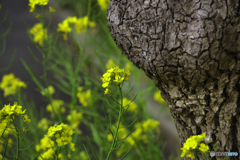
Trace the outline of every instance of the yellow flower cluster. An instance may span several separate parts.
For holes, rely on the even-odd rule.
[[[39,145],[36,145],[36,151],[38,152],[41,150],[45,151],[37,158],[39,159],[43,159],[41,158],[48,159],[53,159],[55,151],[54,145],[55,147],[55,142],[56,141],[58,146],[60,147],[64,145],[70,144],[70,149],[73,151],[75,151],[75,144],[71,142],[72,140],[72,136],[74,132],[68,125],[62,123],[59,125],[55,125],[50,127],[48,130],[47,134],[41,140]],[[62,159],[63,156],[61,154],[58,158]],[[55,137],[55,141],[52,139]]]
[[[106,11],[109,3],[109,0],[98,0],[98,3],[100,7],[103,11]]]
[[[72,136],[74,132],[68,125],[62,123],[59,125],[55,125],[49,128],[48,130],[47,137],[50,138],[54,137],[55,135],[56,141],[58,146],[61,147],[63,145],[70,144],[70,147],[72,151],[75,151],[75,148],[73,143],[71,143],[72,139]]]
[[[45,27],[44,29],[42,23],[38,23],[36,24],[31,28],[29,32],[33,35],[33,41],[37,43],[41,46],[43,45],[43,41],[46,40],[47,40],[48,36],[47,34],[47,30]]]
[[[116,153],[119,158],[124,152],[128,151],[128,149],[136,142],[133,140],[141,140],[145,142],[146,142],[147,136],[147,132],[152,132],[155,130],[159,131],[158,125],[159,127],[160,123],[161,122],[152,119],[148,119],[148,120],[142,122],[138,122],[135,126],[134,125],[135,131],[130,134],[131,135],[127,137],[125,141],[128,143],[124,143],[122,147],[116,152]],[[129,131],[121,124],[120,123],[120,128],[118,132],[118,139],[124,139],[129,133]],[[108,134],[107,137],[108,141],[112,141],[113,139],[112,134]],[[113,131],[117,130],[115,129],[117,128],[112,128]]]
[[[55,90],[53,86],[51,85],[48,86],[48,87],[44,89],[45,90],[41,92],[41,93],[44,97],[46,92],[47,94],[47,92],[51,95],[55,93]]]
[[[160,103],[164,103],[165,101],[161,96],[160,91],[156,91],[154,94],[154,100]]]
[[[0,88],[4,91],[4,97],[11,95],[15,95],[18,89],[23,88],[21,87],[26,88],[26,84],[19,79],[20,78],[15,78],[14,74],[12,73],[11,74],[5,75],[4,75],[0,84]]]
[[[105,67],[107,69],[113,68],[117,66],[115,62],[111,59],[109,59]]]
[[[189,138],[187,140],[184,144],[183,148],[181,148],[182,152],[181,157],[184,157],[186,154],[186,156],[192,158],[190,159],[194,159],[195,158],[193,150],[197,149],[203,152],[203,153],[209,151],[209,147],[206,144],[202,143],[200,145],[200,142],[204,141],[204,137],[206,136],[206,133],[202,133],[204,134],[192,136]]]
[[[89,21],[87,16],[78,18],[74,16],[75,17],[70,17],[66,18],[63,22],[58,24],[58,28],[57,31],[62,32],[63,32],[63,39],[66,40],[68,39],[67,34],[71,32],[72,30],[71,25],[74,24],[75,24],[75,28],[77,33],[80,33],[85,32],[85,28],[88,26],[91,27],[95,27],[96,24],[94,22],[90,21]]]
[[[3,153],[5,147],[6,141],[5,141],[2,139],[0,139],[0,153],[2,153]],[[13,141],[10,137],[8,140],[8,148],[11,148],[13,144]],[[0,158],[2,155],[0,154]],[[2,159],[3,159],[3,158],[2,157]]]
[[[91,91],[89,88],[87,91],[83,92],[83,87],[79,87],[78,90],[77,96],[79,100],[79,101],[82,105],[84,107],[90,106],[89,105],[91,102]]]
[[[49,0],[29,0],[30,12],[33,12],[35,10],[35,6],[38,5],[42,5],[43,6],[48,4]]]
[[[128,107],[128,111],[135,112],[136,113],[137,112],[136,107],[137,109],[137,105],[133,102],[127,99],[128,98],[123,98],[123,104],[122,104],[124,108],[125,106],[126,110]]]
[[[48,104],[46,108],[47,111],[51,112],[51,116],[54,117],[54,115],[57,115],[59,110],[62,112],[60,113],[65,113],[65,109],[62,105],[64,104],[64,101],[62,100],[54,99],[52,102],[52,104]]]
[[[118,85],[122,83],[123,81],[127,81],[129,76],[130,76],[130,72],[129,70],[125,72],[124,73],[124,69],[119,69],[118,65],[117,67],[112,68],[108,69],[106,73],[102,75],[104,76],[102,77],[101,77],[103,85],[102,83],[102,87],[105,88],[106,88],[104,95],[105,94],[110,94],[111,92],[111,91],[108,87],[110,86],[112,78],[115,83],[116,81],[116,85]]]
[[[78,128],[78,127],[80,124],[80,120],[81,120],[83,116],[81,112],[77,112],[77,110],[73,110],[70,115],[67,116],[67,120],[70,122],[71,122],[72,125],[70,126],[74,129],[77,129],[77,133],[80,134],[81,134],[81,132]]]
[[[43,130],[47,130],[48,129],[48,125],[51,123],[45,118],[43,118],[39,121],[38,126],[38,128],[41,128]]]
[[[4,117],[5,118],[5,122],[7,122],[8,123],[13,121],[14,119],[14,115],[16,115],[20,116],[26,113],[24,112],[27,110],[22,111],[22,106],[17,105],[16,101],[12,107],[9,103],[9,105],[5,105],[0,111],[0,119],[1,121]]]
[[[5,105],[0,111],[0,134],[1,136],[4,132],[4,135],[9,135],[7,134],[12,133],[12,134],[16,133],[16,131],[14,127],[9,124],[14,120],[16,115],[18,116],[22,116],[23,114],[24,116],[23,118],[24,122],[26,123],[30,123],[31,121],[27,115],[24,115],[25,114],[25,111],[27,110],[22,111],[22,106],[17,105],[17,103],[16,101],[12,107],[9,103],[9,105]]]
[[[36,151],[38,152],[42,150],[44,152],[40,155],[42,156],[38,156],[38,160],[47,159],[45,160],[53,159],[54,157],[55,150],[54,149],[54,145],[55,145],[54,141],[53,141],[45,135],[44,138],[43,137],[40,141],[40,144],[37,144],[36,147]],[[59,159],[62,160],[63,160],[61,152],[58,156]]]
[[[77,22],[76,20],[76,24],[75,28],[77,33],[79,33],[86,32],[86,28],[87,26],[91,27],[95,27],[96,26],[95,22],[89,21],[88,16],[84,16],[86,17],[82,17],[78,18]]]
[[[49,12],[52,13],[56,12],[56,10],[50,6],[49,7]]]
[[[28,116],[29,115],[24,115],[23,120],[25,123],[30,123],[31,121]]]

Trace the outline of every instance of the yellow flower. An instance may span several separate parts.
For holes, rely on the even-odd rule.
[[[55,144],[54,141],[52,141],[49,137],[45,136],[40,140],[40,144],[37,144],[35,147],[37,152],[39,152],[41,150],[45,151],[47,148],[51,148],[54,147]]]
[[[154,100],[160,103],[164,103],[165,101],[161,96],[160,91],[156,91],[154,95]]]
[[[58,159],[60,160],[64,160],[64,157],[62,153],[61,152],[58,156]]]
[[[56,12],[56,10],[50,6],[49,7],[49,12],[51,13]]]
[[[204,133],[200,135],[192,136],[199,142],[204,141],[204,137],[206,136],[206,133]]]
[[[82,118],[83,117],[81,112],[77,112],[77,110],[73,110],[70,115],[67,116],[67,119],[70,123],[71,121],[71,127],[75,129],[77,129],[77,133],[80,134],[81,134],[81,130],[78,129],[79,124],[80,126],[80,121]]]
[[[42,5],[43,6],[48,4],[49,0],[29,0],[30,12],[33,12],[35,10],[35,6],[38,5]]]
[[[190,152],[192,153],[187,154],[187,158],[188,157],[192,159],[194,159],[195,158],[194,153]]]
[[[147,119],[149,120],[144,121],[142,125],[145,132],[146,131],[150,131],[156,129],[157,129],[160,124],[160,122],[152,119]]]
[[[125,66],[126,71],[127,70],[131,70],[132,68],[132,64],[129,62],[127,62]]]
[[[23,120],[25,123],[30,123],[31,121],[28,116],[29,115],[24,115]]]
[[[0,119],[1,119],[6,116],[6,119],[11,116],[13,116],[13,114],[20,116],[24,114],[26,110],[22,111],[22,106],[17,105],[17,103],[16,101],[12,107],[9,103],[9,105],[5,105],[0,111]],[[13,118],[8,119],[11,121],[12,121],[11,119]]]
[[[74,143],[70,143],[70,149],[73,151],[75,151],[75,144]]]
[[[11,95],[15,95],[18,89],[19,90],[21,88],[26,88],[26,84],[19,79],[20,78],[15,78],[14,74],[12,73],[11,73],[7,75],[4,75],[0,84],[0,88],[4,91],[4,97]]]
[[[63,106],[64,102],[63,100],[54,99],[52,102],[52,104],[48,104],[46,108],[46,110],[52,113],[51,116],[57,115],[59,110],[63,113],[64,113],[64,109],[62,109],[63,108],[62,104]],[[61,106],[61,109],[60,108]]]
[[[109,59],[105,67],[107,68],[105,69],[109,69],[117,66],[113,60],[111,59]]]
[[[42,118],[39,122],[38,124],[38,128],[40,128],[44,130],[47,130],[48,128],[49,123],[50,123],[46,118]]]
[[[88,157],[85,151],[81,151],[80,154],[80,160],[88,160]]]
[[[23,132],[27,133],[28,129],[27,127],[23,127]]]
[[[104,93],[105,94],[111,94],[111,90],[107,88],[106,89]]]
[[[95,27],[96,26],[95,22],[90,21],[88,20],[88,16],[84,16],[86,17],[82,17],[78,18],[75,25],[76,25],[75,28],[77,33],[81,33],[87,31],[84,29],[88,26],[91,27]]]
[[[48,37],[47,30],[45,27],[44,29],[42,23],[38,23],[36,24],[31,28],[29,32],[33,35],[34,39],[33,37],[33,41],[37,43],[41,46],[43,45],[43,41],[46,40],[47,40]]]
[[[136,114],[137,110],[137,106],[134,102],[127,99],[128,98],[123,98],[123,104],[122,104],[125,109],[129,108],[128,109],[128,111],[135,112]]]
[[[38,14],[35,14],[36,19],[37,18],[40,18],[41,16],[41,15],[37,13]]]
[[[57,144],[60,148],[63,145],[70,144],[70,146],[71,150],[75,150],[75,148],[73,144],[71,142],[72,138],[72,134],[75,132],[67,125],[62,123],[60,125],[56,125],[56,123],[53,127],[52,125],[48,130],[47,135],[44,135],[50,139],[53,137],[57,138],[56,139]]]
[[[39,160],[46,159],[53,159],[54,157],[54,152],[55,154],[54,148],[49,148],[49,149],[41,154],[41,156],[38,156],[38,158]]]
[[[105,72],[101,78],[102,82],[102,87],[104,88],[108,88],[110,86],[112,78],[115,83],[116,81],[116,85],[118,85],[122,83],[124,81],[128,80],[129,74],[130,76],[130,71],[124,72],[124,69],[119,69],[119,68],[117,65],[116,67],[108,69],[106,73]],[[113,79],[114,78],[116,79]]]
[[[64,40],[67,40],[67,34],[71,32],[72,30],[70,25],[73,24],[75,24],[77,21],[77,17],[73,16],[75,17],[67,17],[63,22],[58,24],[58,28],[57,31],[59,32],[63,32],[63,36]]]
[[[190,159],[194,159],[195,158],[194,153],[193,151],[197,149],[201,150],[203,152],[207,152],[209,149],[209,147],[203,143],[202,142],[199,147],[199,143],[202,141],[204,141],[204,137],[206,136],[206,133],[202,133],[204,134],[192,136],[187,139],[183,146],[183,148],[181,148],[182,152],[181,157],[184,157],[186,154],[186,156],[192,158]]]
[[[201,142],[199,149],[200,150],[203,152],[205,152],[209,151],[209,148],[206,144],[202,143]]]
[[[89,88],[88,90],[84,92],[82,91],[83,89],[83,87],[79,87],[78,90],[77,96],[79,100],[79,102],[83,105],[81,106],[86,107],[90,105],[91,103],[91,98],[92,100],[91,95],[91,91]]]
[[[45,96],[45,92],[46,94],[47,92],[51,95],[55,93],[55,90],[53,86],[51,85],[48,86],[48,87],[44,89],[44,93],[42,90],[41,94],[44,96]]]
[[[106,11],[109,3],[109,0],[98,0],[98,3],[100,7],[103,11]]]

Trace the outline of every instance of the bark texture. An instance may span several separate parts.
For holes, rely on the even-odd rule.
[[[166,101],[174,120],[181,142],[181,147],[190,136],[206,132],[210,150],[218,140],[218,152],[236,152],[240,155],[240,103],[239,99],[240,87],[240,12],[239,0],[110,0],[107,16],[109,29],[114,40],[121,50],[133,64],[144,71],[148,77],[152,79]],[[229,157],[226,159],[240,159],[240,156],[237,157]],[[195,159],[202,159],[201,155],[197,155]],[[217,159],[222,159],[225,157],[217,157]]]

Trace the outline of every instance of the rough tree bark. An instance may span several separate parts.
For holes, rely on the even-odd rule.
[[[210,149],[212,149],[214,144],[219,140],[217,152],[237,152],[240,154],[240,103],[239,99],[240,87],[240,19],[240,11],[239,0],[110,0],[107,14],[108,22],[108,27],[114,40],[120,49],[133,64],[144,71],[148,77],[152,79],[166,101],[176,126],[181,142],[181,147],[190,136],[206,132]],[[238,157],[229,157],[226,159],[240,159],[239,155]],[[196,159],[203,159],[200,155],[196,155]],[[222,159],[225,157],[217,157],[217,159]]]

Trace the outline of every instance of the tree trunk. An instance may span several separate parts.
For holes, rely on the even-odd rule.
[[[240,87],[240,19],[240,8],[238,0],[110,0],[107,16],[109,29],[114,40],[121,50],[133,64],[144,71],[148,77],[152,79],[164,98],[174,119],[177,130],[181,141],[181,147],[186,139],[193,135],[198,135],[205,132],[211,151],[215,143],[219,140],[217,152],[238,152],[238,157],[229,157],[226,159],[240,159],[240,103],[239,99]],[[196,155],[196,159],[204,159],[200,155]],[[224,157],[217,157],[217,159],[224,159]]]

